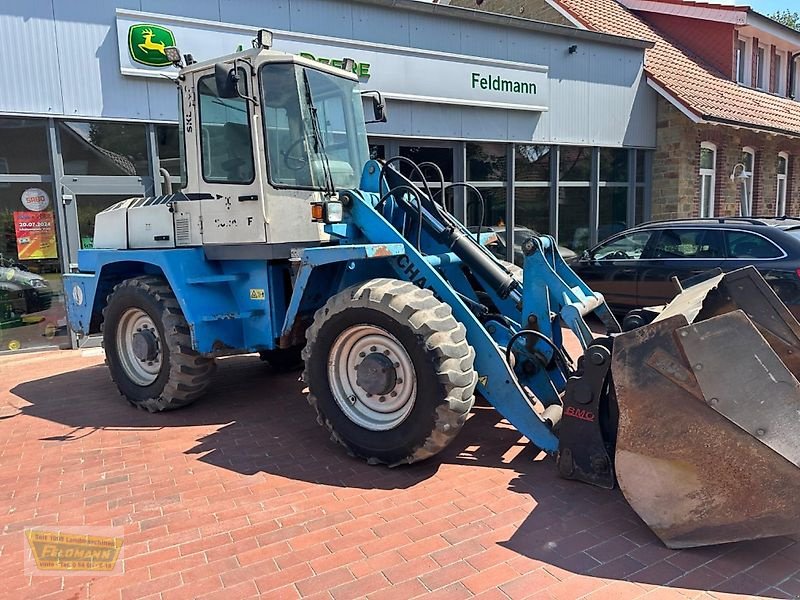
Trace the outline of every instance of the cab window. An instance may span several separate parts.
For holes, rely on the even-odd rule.
[[[764,259],[779,258],[783,256],[783,252],[772,242],[758,235],[752,233],[741,231],[726,231],[727,245],[727,254],[729,258],[744,259]]]
[[[723,257],[721,236],[720,231],[711,229],[663,229],[653,248],[653,258],[658,259],[719,259]]]
[[[624,235],[609,241],[597,247],[592,255],[595,260],[636,260],[642,258],[646,248],[652,236],[652,232],[648,231],[641,231]]]
[[[242,98],[220,98],[217,93],[214,76],[207,76],[199,79],[198,88],[202,175],[205,182],[216,183],[249,184],[254,180],[254,165],[251,138],[251,128],[248,103]],[[241,92],[247,96],[247,77],[244,69],[239,69]]]

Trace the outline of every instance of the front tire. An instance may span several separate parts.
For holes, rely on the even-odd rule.
[[[115,286],[108,298],[106,307],[103,311],[103,344],[110,373],[120,392],[131,404],[152,412],[171,410],[190,404],[202,395],[210,382],[214,367],[214,360],[204,357],[192,349],[188,324],[168,283],[162,277],[142,276],[126,280]]]
[[[307,333],[307,344],[303,352],[306,367],[303,377],[309,388],[308,402],[317,410],[318,421],[330,431],[333,439],[344,446],[353,454],[370,462],[394,465],[419,461],[436,454],[449,444],[461,428],[473,403],[477,375],[473,367],[475,352],[467,342],[465,328],[454,319],[451,308],[435,298],[431,292],[396,279],[374,279],[351,287],[334,296],[318,311]]]

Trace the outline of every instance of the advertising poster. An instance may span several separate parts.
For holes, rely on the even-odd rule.
[[[15,211],[13,215],[14,219],[18,258],[20,260],[36,260],[57,258],[57,245],[54,215],[52,211],[27,212]]]

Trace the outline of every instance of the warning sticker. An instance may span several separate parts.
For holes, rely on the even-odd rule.
[[[259,288],[250,288],[250,300],[265,300],[265,289]]]

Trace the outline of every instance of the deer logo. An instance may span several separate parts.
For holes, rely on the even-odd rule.
[[[142,35],[144,38],[144,42],[139,44],[137,46],[145,52],[149,52],[151,50],[159,52],[162,54],[165,54],[164,50],[165,46],[165,43],[154,42],[153,38],[155,35],[151,29],[146,29],[142,31]]]
[[[136,62],[153,67],[163,67],[172,65],[165,53],[165,47],[176,45],[173,33],[167,28],[152,24],[136,24],[129,27],[128,44],[131,58]]]

